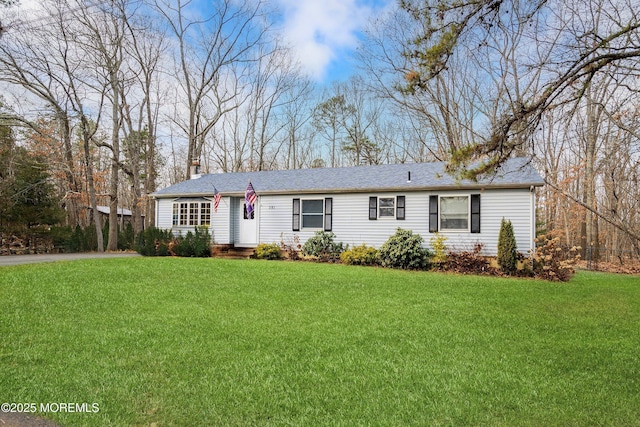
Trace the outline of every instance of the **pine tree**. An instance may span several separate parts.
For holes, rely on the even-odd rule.
[[[511,221],[506,221],[503,217],[498,239],[498,251],[497,260],[500,267],[504,273],[511,275],[516,273],[517,269],[517,247],[513,227]]]

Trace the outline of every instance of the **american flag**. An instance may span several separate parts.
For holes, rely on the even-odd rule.
[[[257,196],[251,183],[250,181],[245,192],[245,200],[247,204],[247,213],[250,214],[254,211],[254,205],[257,199]]]
[[[217,213],[218,208],[221,198],[221,192],[220,194],[214,186],[214,194],[213,198],[214,204],[214,213]]]

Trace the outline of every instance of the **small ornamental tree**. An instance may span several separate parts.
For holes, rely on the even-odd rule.
[[[506,221],[503,217],[498,239],[498,245],[497,262],[501,269],[505,274],[512,275],[517,272],[517,261],[518,257],[516,241],[511,221]]]

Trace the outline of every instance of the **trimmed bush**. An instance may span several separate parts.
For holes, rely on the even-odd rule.
[[[211,257],[211,242],[212,240],[207,227],[195,227],[195,232],[190,231],[184,236],[180,236],[176,238],[176,243],[173,248],[174,253],[178,256],[183,257]]]
[[[282,252],[279,244],[274,243],[270,244],[263,243],[258,245],[255,251],[255,257],[259,259],[277,260],[282,259]]]
[[[517,273],[517,267],[518,255],[515,237],[511,221],[507,221],[503,218],[501,222],[501,226],[498,239],[498,245],[497,262],[504,274],[513,275]]]
[[[342,263],[350,265],[373,265],[377,264],[378,252],[375,248],[367,246],[363,243],[362,245],[354,247],[351,249],[346,250],[340,255],[340,259]]]
[[[339,259],[340,255],[345,249],[343,243],[338,243],[334,242],[335,236],[334,232],[317,231],[315,235],[308,239],[302,247],[302,254],[315,257],[323,261],[334,261]]]
[[[136,239],[135,250],[143,256],[166,256],[170,255],[169,246],[174,238],[170,230],[163,230],[152,226],[139,233]]]
[[[379,261],[382,266],[387,267],[405,269],[424,269],[429,265],[430,252],[422,246],[424,240],[419,234],[415,234],[410,230],[406,230],[398,228],[395,234],[390,237],[382,246],[379,251]]]

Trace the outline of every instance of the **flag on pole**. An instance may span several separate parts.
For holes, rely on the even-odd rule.
[[[213,198],[214,204],[214,213],[217,213],[218,208],[221,198],[221,192],[220,194],[214,186],[214,194]]]
[[[257,196],[255,192],[251,182],[249,180],[249,183],[245,192],[245,198],[247,209],[247,213],[250,214],[254,211],[254,205],[257,199]]]

